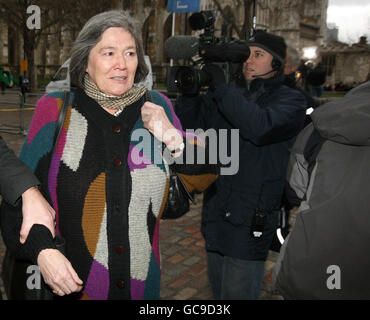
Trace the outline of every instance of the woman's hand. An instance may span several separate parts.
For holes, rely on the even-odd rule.
[[[64,296],[63,295],[81,291],[83,282],[78,276],[76,272],[67,258],[59,251],[55,249],[44,249],[38,254],[37,262],[45,282],[51,287],[54,293],[60,296]]]
[[[160,141],[164,143],[170,151],[174,150],[180,146],[183,142],[183,138],[181,132],[175,128],[169,120],[163,108],[162,107],[150,102],[145,102],[141,110],[141,114],[144,125],[145,128],[151,133]]]

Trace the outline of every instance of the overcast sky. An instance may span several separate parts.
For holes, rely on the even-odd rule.
[[[343,42],[350,43],[358,42],[359,37],[363,35],[367,36],[368,43],[370,43],[370,0],[329,0],[329,4],[327,14],[327,23],[335,23],[339,30],[338,36],[338,40]]]

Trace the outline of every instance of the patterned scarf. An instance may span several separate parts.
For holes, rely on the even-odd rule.
[[[88,74],[86,73],[84,80],[84,89],[86,94],[93,99],[97,101],[100,106],[104,107],[118,111],[122,110],[126,107],[137,101],[144,95],[147,90],[145,86],[138,87],[134,86],[122,95],[120,96],[114,96],[108,95],[100,91],[94,83],[90,79]]]

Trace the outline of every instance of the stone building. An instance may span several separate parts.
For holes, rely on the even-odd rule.
[[[326,27],[326,16],[328,0],[257,0],[255,9],[256,15],[256,28],[261,29],[283,36],[289,45],[295,46],[303,55],[303,48],[311,46],[319,47],[324,44]],[[128,10],[133,14],[142,25],[142,35],[145,52],[150,56],[153,68],[158,80],[164,80],[169,60],[164,49],[165,40],[171,36],[173,15],[167,11],[167,0],[161,0],[113,0],[110,7]],[[217,36],[232,36],[236,38],[246,38],[250,35],[254,5],[254,0],[201,0],[201,10],[217,10],[217,16],[215,26]],[[51,27],[50,34],[43,36],[36,51],[35,59],[39,74],[46,75],[54,73],[58,66],[62,64],[68,57],[69,51],[76,34],[64,30],[63,20],[60,23]],[[0,47],[0,64],[7,65],[15,69],[19,66],[23,53],[21,36],[17,36],[0,21]],[[192,31],[187,21],[191,13],[175,14],[175,35],[191,34],[196,35],[201,33]],[[105,6],[104,10],[110,9]]]
[[[348,86],[355,84],[358,84],[366,80],[366,79],[370,73],[370,46],[367,42],[367,38],[364,36],[359,38],[359,42],[350,45],[336,41],[331,42],[321,46],[319,49],[321,61],[326,70],[327,76],[327,82],[331,84],[332,86],[340,82]]]

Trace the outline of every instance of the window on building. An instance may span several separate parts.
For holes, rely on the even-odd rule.
[[[330,76],[335,68],[336,58],[335,54],[330,54],[326,55],[323,55],[322,58],[321,63],[326,72],[327,75]]]

